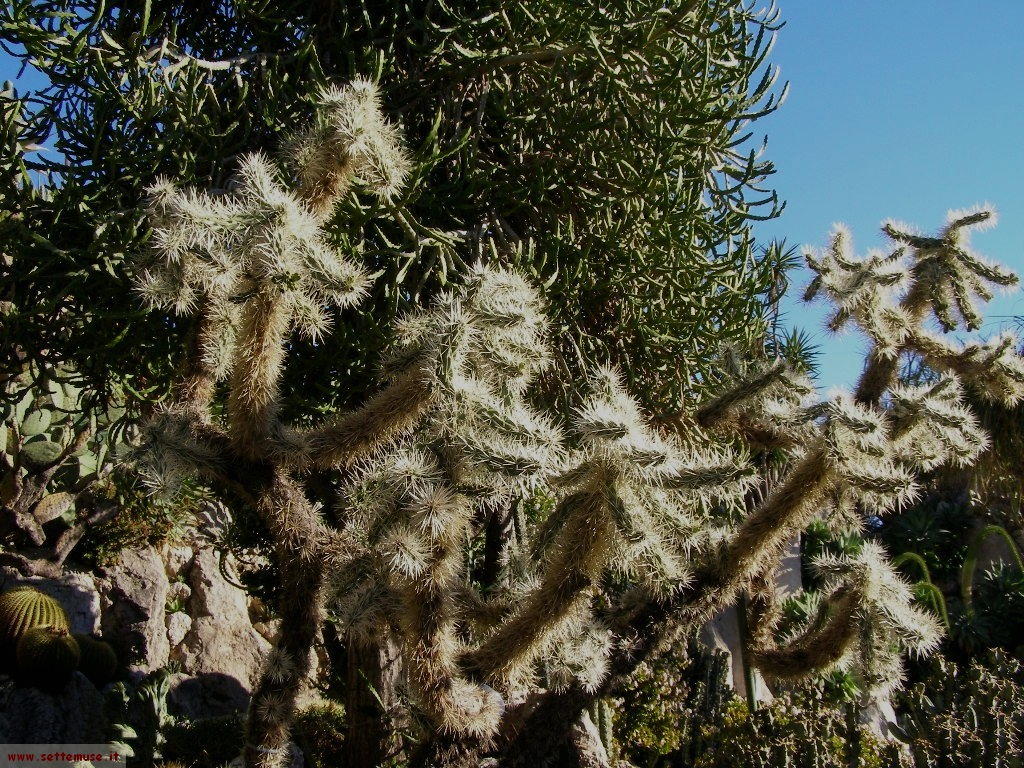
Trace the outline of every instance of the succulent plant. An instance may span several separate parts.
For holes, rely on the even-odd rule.
[[[24,633],[17,644],[17,655],[18,675],[26,683],[42,689],[58,689],[63,687],[77,668],[80,660],[80,650],[77,642],[66,628],[48,625],[34,626]]]
[[[109,643],[86,634],[75,634],[74,637],[78,644],[81,654],[79,669],[85,676],[99,688],[103,687],[114,679],[117,670],[118,662],[117,656],[113,648]]]
[[[13,544],[20,550],[39,548],[32,556],[57,570],[82,535],[63,536],[64,527],[46,525],[60,518],[71,528],[85,526],[77,514],[79,498],[113,468],[112,455],[126,445],[126,429],[130,423],[119,403],[124,399],[116,393],[103,401],[78,389],[76,372],[62,367],[47,369],[27,365],[9,377],[0,388],[0,503],[11,510],[14,526]]]
[[[31,587],[22,586],[7,591],[0,596],[0,664],[7,669],[12,669],[17,647],[20,640],[30,629],[46,625],[58,630],[68,631],[68,621],[65,613],[59,602],[47,595]]]

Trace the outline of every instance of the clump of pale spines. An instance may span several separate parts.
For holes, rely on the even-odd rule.
[[[973,390],[986,399],[1011,407],[1024,400],[1024,357],[1017,351],[1018,341],[1012,333],[1004,332],[982,342],[972,342],[962,346],[951,344],[920,330],[910,338],[910,346],[924,357],[932,368],[960,376]]]
[[[305,132],[293,139],[286,153],[295,170],[299,193],[315,216],[322,218],[330,214],[336,201],[356,183],[380,198],[390,200],[399,194],[411,169],[411,163],[397,127],[385,118],[376,84],[366,80],[355,80],[346,86],[325,88],[317,97],[317,115],[313,125]]]
[[[756,626],[750,660],[760,670],[773,677],[794,678],[806,677],[838,667],[851,670],[867,691],[882,692],[900,684],[903,672],[901,655],[930,653],[937,646],[941,633],[939,624],[931,614],[914,607],[911,589],[892,568],[884,552],[874,543],[866,542],[857,554],[827,555],[816,559],[813,566],[822,579],[822,590],[813,604],[808,621],[776,641],[772,636],[773,616],[764,617],[765,626]]]
[[[463,644],[456,627],[465,623],[465,601],[460,598],[465,541],[475,505],[492,504],[514,491],[528,488],[561,466],[561,433],[550,420],[535,412],[523,397],[527,384],[543,369],[546,326],[537,294],[521,277],[502,270],[478,267],[461,288],[439,298],[431,308],[402,321],[387,373],[396,384],[409,374],[428,380],[433,396],[417,426],[403,441],[405,447],[360,466],[344,495],[358,511],[350,525],[369,563],[361,582],[349,585],[361,597],[344,605],[345,614],[362,613],[372,620],[387,595],[366,585],[381,579],[400,604],[400,617],[417,698],[424,711],[444,730],[490,736],[498,721],[497,698],[469,680],[460,669]]]
[[[277,389],[284,358],[283,342],[292,330],[316,340],[330,331],[332,311],[359,302],[367,293],[370,277],[329,242],[320,225],[342,194],[358,176],[372,193],[390,197],[404,181],[408,165],[395,129],[383,119],[375,89],[364,81],[323,94],[314,127],[296,144],[298,187],[292,191],[273,162],[258,153],[245,156],[230,190],[217,194],[178,188],[163,179],[150,188],[153,258],[140,274],[137,288],[151,305],[190,315],[201,305],[205,314],[200,350],[207,375],[215,379],[233,372],[229,410],[235,443],[250,456],[268,452],[277,432]],[[189,397],[193,388],[184,387],[182,393]]]
[[[687,564],[702,546],[702,522],[713,502],[737,502],[750,481],[752,472],[743,457],[722,448],[686,449],[651,429],[613,369],[599,369],[591,380],[591,394],[577,410],[572,423],[583,447],[556,482],[565,494],[535,544],[541,557],[541,577],[519,601],[507,618],[482,640],[479,648],[471,654],[472,666],[486,678],[508,687],[520,685],[533,674],[535,663],[553,653],[557,638],[570,636],[589,621],[589,602],[604,572],[617,572],[644,590],[648,596],[664,596],[683,586],[689,578]],[[586,662],[579,658],[577,681],[591,686],[602,665],[591,663],[597,656]],[[560,662],[562,671],[577,668]]]
[[[722,376],[715,389],[719,394],[700,405],[692,415],[684,414],[673,422],[673,427],[687,443],[707,443],[706,431],[726,439],[739,439],[753,450],[797,449],[815,437],[814,430],[804,421],[794,418],[794,414],[806,407],[809,398],[813,396],[814,388],[807,376],[795,371],[782,360],[755,359],[746,360],[733,349],[725,347],[721,362]]]
[[[919,386],[899,386],[892,389],[890,395],[890,415],[893,422],[895,449],[900,461],[922,471],[929,471],[943,464],[965,466],[973,463],[989,444],[989,440],[963,399],[962,389],[958,379],[947,375],[935,382]]]
[[[158,409],[142,427],[139,444],[133,452],[132,461],[136,466],[144,483],[155,495],[171,498],[177,494],[186,479],[217,470],[221,459],[218,449],[198,439],[191,428],[193,415],[178,407],[164,407]]]
[[[822,581],[822,588],[826,594],[833,594],[849,586],[859,595],[852,608],[860,628],[839,664],[852,670],[868,690],[883,691],[899,685],[903,674],[902,655],[907,654],[928,654],[936,648],[942,635],[940,623],[930,613],[914,606],[911,587],[894,571],[883,549],[873,542],[865,542],[857,554],[840,556],[827,555],[816,559],[813,566]]]
[[[975,296],[986,302],[993,297],[989,284],[1005,287],[1017,284],[1017,275],[985,260],[968,246],[970,231],[992,226],[995,222],[995,211],[985,205],[969,210],[949,212],[946,225],[936,238],[919,235],[912,228],[890,220],[883,224],[883,232],[893,240],[913,249],[913,279],[918,285],[922,302],[927,303],[944,330],[952,331],[962,323],[968,330],[979,330],[982,318],[975,304]]]
[[[903,251],[899,249],[888,255],[872,250],[865,259],[857,259],[853,254],[850,232],[844,225],[835,225],[829,249],[818,252],[809,249],[805,254],[806,263],[816,275],[805,292],[804,301],[810,301],[820,292],[825,293],[837,308],[827,325],[834,331],[841,330],[852,317],[873,328],[883,325],[885,309],[893,304],[892,296],[904,285],[907,277],[906,266],[902,263]]]

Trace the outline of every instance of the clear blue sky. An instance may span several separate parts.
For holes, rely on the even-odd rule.
[[[779,0],[786,25],[781,31],[772,57],[791,87],[788,100],[778,112],[758,122],[756,133],[768,133],[769,155],[780,169],[773,181],[789,207],[780,219],[758,226],[759,239],[785,238],[794,245],[823,245],[833,222],[842,220],[852,228],[858,253],[883,244],[877,227],[888,216],[932,230],[942,224],[946,211],[988,201],[1001,213],[999,226],[974,237],[976,250],[1024,274],[1024,41],[1024,0]],[[823,305],[803,306],[798,300],[807,275],[798,273],[784,307],[788,322],[808,329],[823,349],[820,382],[823,386],[851,386],[858,376],[865,344],[857,335],[828,336],[820,327]],[[992,302],[983,334],[991,334],[1024,313],[1024,294],[1017,290]],[[14,79],[16,68],[9,58],[0,56],[0,79]],[[20,87],[38,86],[38,82],[25,77]]]
[[[1024,35],[1024,0],[778,0],[786,25],[781,31],[772,57],[792,89],[781,110],[756,124],[768,137],[768,153],[779,169],[774,184],[789,205],[781,218],[758,227],[758,237],[764,240],[785,237],[790,244],[824,246],[832,223],[840,220],[852,228],[857,254],[884,244],[878,225],[889,216],[932,231],[943,223],[946,211],[987,201],[995,205],[1001,217],[997,227],[973,236],[974,249],[1024,275]],[[823,347],[821,385],[852,387],[860,370],[865,344],[857,335],[830,336],[819,326],[824,307],[798,302],[807,277],[800,273],[784,305],[789,324],[805,327]],[[1024,315],[1024,294],[1017,290],[993,300],[982,335],[990,335],[1013,321],[1005,316]]]

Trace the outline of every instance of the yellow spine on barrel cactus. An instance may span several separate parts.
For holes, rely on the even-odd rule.
[[[74,634],[73,638],[77,641],[80,651],[79,670],[100,689],[114,679],[117,671],[118,661],[115,651],[109,643],[85,634]]]
[[[47,595],[31,587],[17,587],[0,595],[0,669],[11,670],[14,666],[14,659],[18,642],[27,631],[35,627],[48,626],[66,631],[69,629],[67,617],[59,602]]]
[[[27,684],[43,689],[58,689],[64,686],[78,666],[80,659],[80,650],[76,641],[65,628],[44,625],[31,628],[22,635],[17,646],[17,654],[18,676]]]

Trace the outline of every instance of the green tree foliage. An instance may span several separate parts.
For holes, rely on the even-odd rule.
[[[97,387],[120,381],[148,400],[163,396],[182,324],[159,313],[145,313],[130,297],[131,259],[151,236],[138,205],[143,190],[159,174],[207,188],[224,188],[243,151],[275,151],[285,130],[301,122],[322,87],[371,72],[413,149],[415,164],[404,194],[388,203],[346,198],[329,228],[331,237],[382,276],[373,287],[373,312],[347,315],[332,339],[339,356],[308,355],[289,369],[286,408],[302,414],[364,394],[388,323],[399,312],[433,295],[490,247],[546,285],[554,324],[560,328],[559,367],[578,376],[585,360],[606,359],[645,382],[644,398],[665,404],[706,375],[719,341],[759,342],[764,334],[762,303],[779,278],[778,260],[755,249],[748,225],[779,210],[774,193],[762,186],[773,169],[749,139],[748,122],[775,107],[774,74],[764,66],[777,16],[734,1],[656,3],[642,0],[601,7],[575,3],[251,3],[133,1],[102,4],[19,0],[4,7],[0,40],[50,85],[34,92],[3,91],[3,351],[6,370],[28,358],[51,366],[66,359]]]

